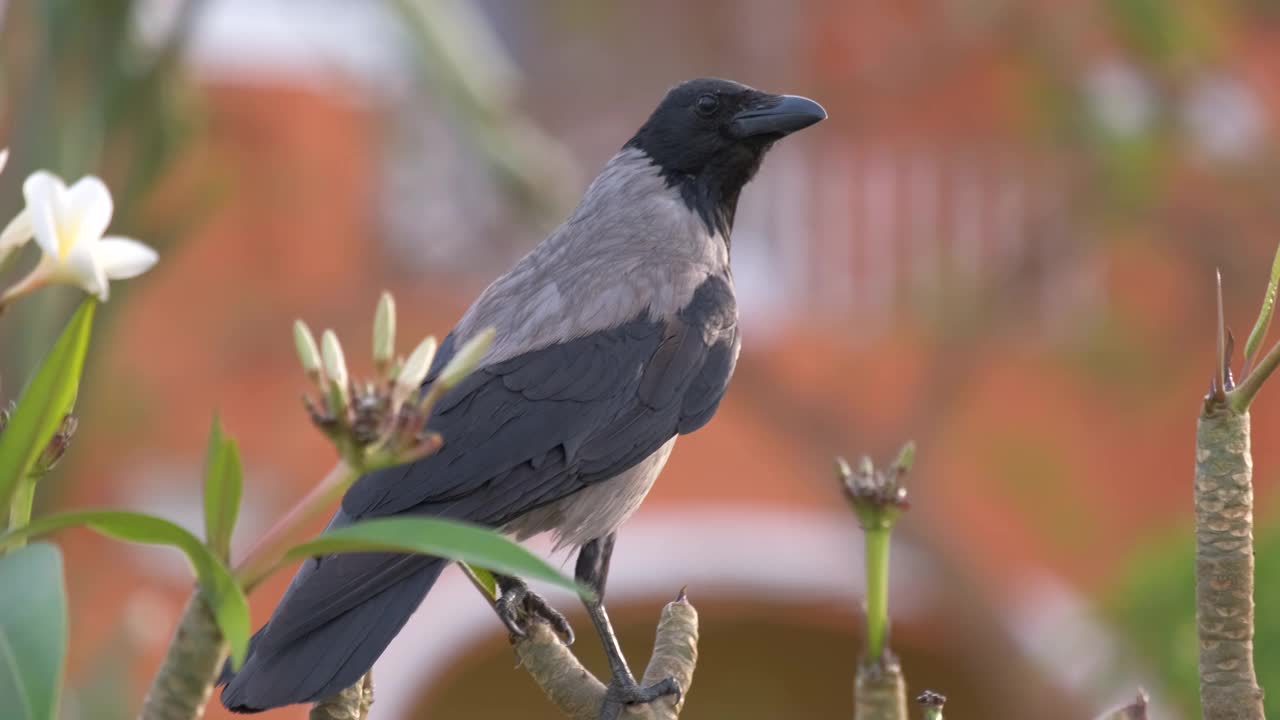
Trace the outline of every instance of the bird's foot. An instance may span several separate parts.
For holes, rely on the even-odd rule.
[[[574,643],[574,633],[565,616],[552,607],[539,595],[531,590],[522,582],[505,583],[494,605],[495,611],[514,639],[527,637],[529,622],[546,621],[559,638],[567,645]]]
[[[602,720],[613,720],[619,717],[623,708],[628,705],[646,704],[663,697],[674,696],[676,703],[680,701],[682,690],[678,682],[670,677],[648,686],[642,686],[628,675],[626,676],[614,676],[607,687],[602,715]]]

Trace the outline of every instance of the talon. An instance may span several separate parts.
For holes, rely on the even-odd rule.
[[[526,638],[528,634],[528,622],[536,620],[546,621],[559,638],[567,645],[572,644],[574,640],[574,633],[566,618],[546,602],[542,597],[528,589],[523,583],[511,582],[501,589],[500,597],[494,602],[494,611],[514,639]]]
[[[539,618],[547,622],[565,645],[572,645],[575,639],[574,633],[569,623],[563,614],[553,608],[540,596],[535,593],[526,591],[524,598],[524,609],[528,616]]]
[[[646,704],[667,696],[675,696],[675,700],[678,704],[682,697],[682,690],[678,682],[673,678],[668,677],[658,682],[648,686],[641,686],[633,680],[626,678],[616,678],[609,686],[606,693],[606,698],[610,701],[625,705]]]

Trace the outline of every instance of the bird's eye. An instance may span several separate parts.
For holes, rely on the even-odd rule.
[[[699,114],[706,116],[713,114],[719,108],[719,100],[715,95],[709,94],[704,94],[698,98],[695,104],[695,108]]]

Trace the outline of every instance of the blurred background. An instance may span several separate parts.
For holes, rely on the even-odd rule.
[[[686,585],[703,618],[702,654],[686,718],[848,718],[860,630],[862,546],[830,467],[834,454],[888,457],[908,438],[920,445],[908,512],[894,537],[892,635],[912,689],[946,692],[949,717],[1084,718],[1147,687],[1162,718],[1196,717],[1191,498],[1193,425],[1212,365],[1213,270],[1222,269],[1229,323],[1241,334],[1251,325],[1280,233],[1276,121],[1280,116],[1280,1],[1049,0],[591,2],[587,0],[205,0],[0,1],[0,143],[14,152],[0,183],[0,218],[19,210],[21,178],[40,166],[69,177],[100,173],[117,195],[115,230],[155,245],[163,258],[154,272],[116,288],[94,339],[75,447],[42,489],[37,510],[103,504],[158,512],[200,530],[200,470],[209,419],[215,409],[243,449],[248,484],[236,545],[240,553],[332,463],[332,449],[306,422],[289,330],[294,317],[337,329],[359,366],[379,291],[396,293],[404,345],[428,333],[445,334],[475,294],[547,233],[672,84],[710,74],[822,101],[831,120],[778,146],[743,197],[732,248],[745,343],[734,384],[714,423],[682,442],[647,504],[621,532],[609,595],[633,664],[647,656],[659,607]],[[131,718],[191,585],[181,554],[64,534],[73,618],[67,718]],[[379,664],[376,718],[554,718],[552,708],[514,663],[502,630],[460,575],[450,573]],[[1265,390],[1254,417],[1258,514],[1258,674],[1263,686],[1280,684],[1280,398]],[[21,303],[0,323],[0,398],[12,398],[78,298],[70,289]],[[265,620],[289,577],[282,573],[252,596],[255,625]],[[604,661],[579,612],[579,653],[600,670]],[[1270,713],[1280,715],[1280,687],[1271,687]],[[264,716],[301,719],[303,707]]]

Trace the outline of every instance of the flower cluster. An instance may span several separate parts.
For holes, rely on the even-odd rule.
[[[309,327],[301,319],[294,323],[294,343],[302,368],[319,393],[319,398],[303,397],[313,423],[327,435],[349,465],[366,470],[408,462],[437,451],[443,439],[424,427],[436,400],[465,377],[479,363],[494,338],[489,328],[468,339],[424,388],[439,347],[434,335],[421,341],[407,359],[395,357],[395,305],[390,293],[382,294],[374,318],[373,347],[374,378],[363,381],[350,377],[342,345],[334,331],[325,329],[318,345]]]

